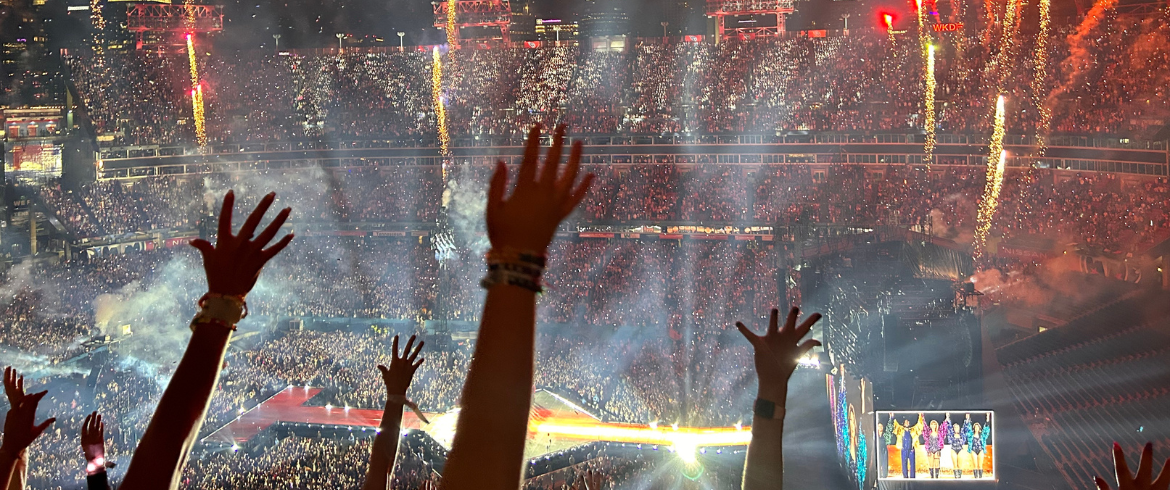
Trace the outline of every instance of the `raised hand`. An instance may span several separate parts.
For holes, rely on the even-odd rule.
[[[3,380],[5,392],[11,406],[15,408],[25,396],[24,387],[24,378],[14,368],[9,366],[4,368],[4,378]]]
[[[19,403],[15,404],[8,412],[4,426],[4,436],[3,443],[0,447],[0,452],[12,454],[17,454],[25,449],[51,425],[57,419],[51,418],[38,425],[34,423],[38,404],[48,391],[43,391],[38,393],[24,396]]]
[[[755,365],[759,381],[759,396],[775,403],[783,403],[787,392],[787,383],[797,365],[798,360],[814,347],[821,345],[819,341],[812,339],[800,342],[809,332],[814,324],[821,318],[821,314],[815,313],[806,318],[798,327],[796,323],[799,315],[799,308],[792,308],[782,329],[778,323],[778,309],[772,309],[767,330],[763,336],[755,334],[742,323],[737,321],[736,326],[742,335],[753,345]]]
[[[593,470],[589,470],[584,473],[578,475],[573,484],[570,490],[600,490],[604,482],[604,479],[600,472],[594,472]]]
[[[490,184],[486,213],[488,238],[494,248],[513,248],[521,251],[543,253],[551,241],[560,222],[571,213],[584,197],[595,177],[588,173],[579,185],[573,186],[579,174],[582,145],[577,141],[572,147],[567,166],[558,178],[558,167],[562,155],[565,130],[564,125],[556,127],[552,145],[542,166],[539,162],[539,145],[541,126],[536,124],[530,131],[523,161],[511,196],[505,199],[508,181],[507,169],[503,162],[498,162]]]
[[[425,360],[418,358],[420,352],[425,342],[420,341],[417,346],[413,346],[417,336],[412,335],[400,355],[399,346],[399,336],[395,335],[392,342],[393,354],[389,369],[383,365],[377,366],[380,371],[389,396],[405,395],[415,373]]]
[[[87,462],[87,473],[93,474],[104,469],[106,464],[104,456],[104,423],[101,415],[95,411],[85,417],[81,430],[81,443],[84,456]]]
[[[1156,479],[1151,480],[1153,465],[1153,446],[1149,442],[1145,445],[1140,459],[1136,477],[1131,477],[1131,472],[1126,462],[1125,455],[1119,444],[1114,443],[1113,449],[1117,484],[1117,490],[1167,490],[1170,486],[1170,473],[1167,469],[1170,465],[1170,458],[1165,462],[1162,469]],[[1097,487],[1101,490],[1110,490],[1109,486],[1102,477],[1094,477]]]
[[[236,236],[232,234],[232,216],[234,201],[234,192],[228,191],[224,198],[220,215],[216,242],[214,245],[203,239],[192,240],[190,244],[201,252],[208,281],[209,292],[223,295],[243,297],[253,288],[264,265],[288,245],[295,235],[288,234],[271,247],[264,248],[275,236],[290,214],[291,208],[282,209],[276,217],[259,235],[253,238],[256,229],[275,198],[275,193],[270,193],[264,197],[246,220]]]

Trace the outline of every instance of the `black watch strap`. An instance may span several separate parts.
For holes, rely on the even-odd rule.
[[[772,401],[761,398],[756,398],[754,406],[754,416],[770,420],[776,418],[776,404]],[[779,410],[783,413],[783,407]]]

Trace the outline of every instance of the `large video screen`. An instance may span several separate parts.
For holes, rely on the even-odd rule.
[[[874,489],[875,479],[874,466],[876,462],[873,438],[874,426],[872,385],[867,379],[855,376],[847,370],[846,365],[838,365],[834,373],[826,376],[827,390],[834,431],[839,464],[859,490]]]
[[[41,182],[47,179],[60,177],[62,172],[62,160],[61,147],[49,143],[39,144],[15,145],[8,148],[4,156],[4,169],[6,178],[20,182]]]
[[[996,470],[994,454],[994,413],[990,411],[931,411],[927,412],[896,411],[876,413],[875,433],[878,467],[878,480],[897,480],[926,479],[956,481],[996,481]]]

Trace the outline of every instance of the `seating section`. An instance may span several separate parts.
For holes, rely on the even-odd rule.
[[[1154,443],[1156,456],[1164,457],[1170,449],[1170,429],[1164,421],[1166,413],[1170,413],[1170,321],[1170,306],[1158,292],[1132,291],[1123,294],[1115,301],[1090,310],[1065,325],[1001,347],[997,354],[1018,409],[1071,487],[1086,490],[1094,488],[1092,476],[1113,474],[1111,444],[1117,441],[1129,454],[1137,453],[1148,440]]]

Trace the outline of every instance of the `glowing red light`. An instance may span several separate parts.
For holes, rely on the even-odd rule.
[[[887,30],[893,30],[893,24],[894,18],[892,14],[883,14],[884,23]]]

